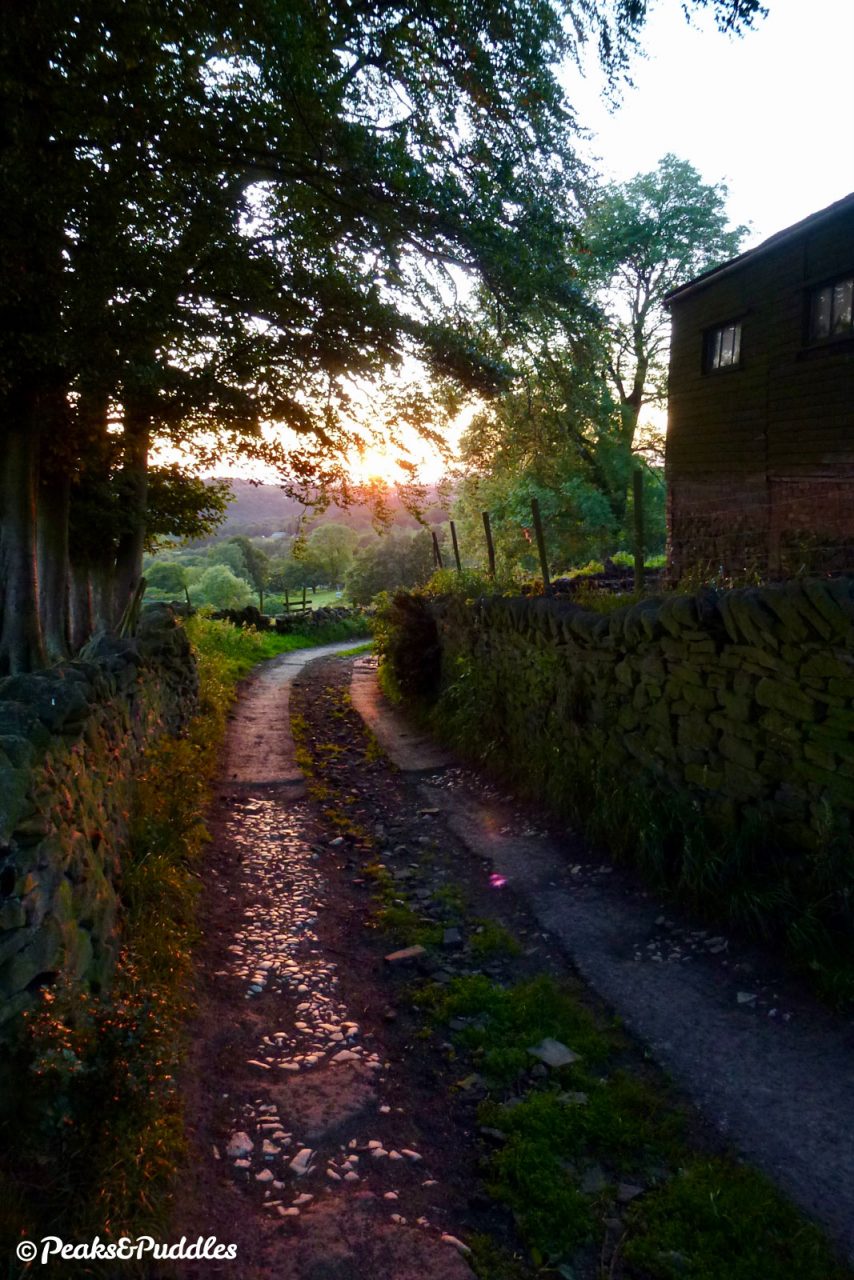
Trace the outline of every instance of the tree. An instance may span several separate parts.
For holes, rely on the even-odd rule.
[[[276,560],[272,562],[268,586],[270,590],[280,593],[297,590],[314,585],[314,566],[308,564],[302,560],[291,557]]]
[[[318,582],[322,582],[336,588],[340,587],[352,562],[358,535],[345,525],[323,524],[316,528],[309,536],[299,557],[307,565]]]
[[[208,562],[213,565],[227,565],[235,575],[249,582],[248,568],[242,547],[234,539],[223,542],[216,542],[208,549],[207,556]]]
[[[667,292],[737,254],[748,228],[741,226],[730,228],[726,206],[727,188],[722,184],[706,184],[690,163],[667,153],[652,172],[638,175],[625,184],[608,186],[593,206],[584,230],[587,252],[585,277],[602,304],[606,338],[605,373],[620,413],[613,440],[614,464],[626,487],[620,489],[624,500],[631,469],[631,458],[641,412],[646,405],[666,403],[666,359],[669,348],[669,319],[663,303]]]
[[[242,555],[245,566],[245,575],[259,597],[259,608],[263,613],[264,605],[264,593],[269,581],[270,573],[270,558],[266,553],[251,542],[247,536],[236,536],[229,539],[229,544],[239,549]]]
[[[214,564],[203,573],[194,590],[194,596],[203,603],[211,604],[221,609],[242,609],[251,602],[251,593],[248,583],[243,579],[236,576],[228,566],[223,564]]]
[[[644,408],[665,398],[669,323],[662,301],[670,289],[737,252],[745,228],[728,229],[724,186],[705,184],[690,165],[668,154],[653,173],[641,174],[622,186],[608,186],[591,200],[582,255],[566,265],[587,297],[587,305],[533,314],[522,326],[504,327],[503,342],[517,375],[506,391],[473,421],[461,444],[468,475],[457,512],[468,540],[479,537],[480,510],[488,507],[493,515],[498,549],[512,563],[533,571],[535,562],[530,542],[530,498],[536,495],[549,524],[549,546],[560,567],[609,554],[632,541],[626,523],[632,468],[652,466],[646,440],[637,452],[639,420]],[[496,343],[500,335],[494,308],[487,301],[481,318]],[[647,518],[648,547],[664,532]],[[657,500],[647,510],[648,518],[662,513]]]
[[[147,588],[176,596],[182,593],[190,604],[187,573],[183,566],[173,561],[155,561],[147,570],[145,575]]]
[[[420,585],[429,578],[433,567],[432,537],[425,529],[412,533],[391,532],[381,537],[372,545],[359,551],[346,578],[345,595],[356,604],[369,604],[379,592]]]

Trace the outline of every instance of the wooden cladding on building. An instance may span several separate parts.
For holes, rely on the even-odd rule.
[[[854,272],[854,194],[669,295],[672,325],[667,453],[670,557],[677,575],[697,563],[733,574],[751,570],[780,576],[799,571],[854,570],[854,328],[847,301]],[[816,313],[821,315],[820,336],[816,336]]]

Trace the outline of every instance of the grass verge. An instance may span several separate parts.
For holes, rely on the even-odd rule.
[[[460,1082],[459,1089],[479,1088],[484,1094],[477,1117],[493,1148],[483,1161],[488,1192],[510,1208],[535,1266],[564,1277],[595,1275],[640,1280],[825,1280],[850,1280],[851,1273],[836,1262],[824,1237],[763,1176],[729,1155],[710,1151],[698,1137],[692,1111],[679,1101],[656,1071],[638,1062],[622,1032],[593,1014],[566,984],[545,975],[503,986],[478,974],[456,978],[449,985],[427,984],[415,1001],[441,1036],[451,1035],[456,1072],[471,1066],[477,1071]],[[532,1067],[531,1049],[548,1037],[571,1049],[576,1060],[557,1068]],[[490,1280],[496,1271],[485,1265],[478,1273]]]

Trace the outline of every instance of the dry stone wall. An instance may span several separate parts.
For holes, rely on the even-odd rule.
[[[498,597],[467,602],[448,598],[430,605],[439,632],[443,713],[473,726],[481,753],[508,767],[538,795],[557,797],[581,754],[618,779],[647,779],[698,809],[703,816],[733,828],[751,818],[770,825],[795,848],[817,848],[850,832],[854,798],[854,579],[798,581],[759,588],[651,598],[604,617],[554,600]]]
[[[88,646],[85,659],[68,662],[39,673],[0,680],[0,1038],[8,1034],[18,1013],[29,1004],[38,988],[63,974],[96,990],[108,981],[113,963],[123,856],[127,843],[132,784],[147,746],[162,734],[179,732],[196,709],[197,675],[187,636],[166,606],[145,610],[135,639],[99,638]]]

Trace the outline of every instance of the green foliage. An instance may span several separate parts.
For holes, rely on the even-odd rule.
[[[148,467],[147,475],[146,518],[146,548],[152,550],[165,539],[197,539],[210,534],[224,519],[231,496],[229,481],[202,478],[183,472],[177,464]]]
[[[602,1235],[602,1219],[615,1216],[614,1187],[627,1180],[644,1189],[623,1218],[622,1255],[631,1273],[663,1280],[751,1280],[760,1275],[776,1280],[802,1274],[810,1280],[843,1280],[849,1273],[837,1266],[821,1233],[798,1214],[765,1178],[728,1157],[699,1157],[688,1141],[685,1110],[660,1082],[624,1065],[625,1040],[618,1030],[603,1027],[567,988],[546,977],[504,988],[478,975],[424,988],[415,998],[434,1023],[462,1020],[468,1025],[452,1033],[456,1049],[477,1067],[492,1091],[479,1108],[480,1125],[503,1140],[486,1159],[486,1183],[491,1194],[509,1207],[535,1262],[572,1269],[573,1254]],[[532,1060],[527,1048],[547,1036],[557,1038],[581,1056],[573,1065],[550,1071],[547,1080],[533,1087],[527,1074]],[[503,1276],[502,1258],[486,1248],[482,1260],[483,1274]],[[591,1168],[604,1176],[601,1191],[582,1191],[585,1173]]]
[[[438,693],[440,673],[440,648],[436,624],[429,610],[426,597],[416,593],[398,593],[392,597],[383,596],[378,599],[374,623],[374,643],[380,659],[382,673],[391,678],[385,688],[395,698],[431,699]]]
[[[382,592],[393,592],[403,588],[419,586],[429,577],[433,562],[432,542],[429,534],[424,530],[413,533],[390,532],[374,543],[357,551],[345,582],[346,595],[356,604],[368,604]]]
[[[180,564],[173,561],[156,561],[145,570],[147,589],[170,595],[174,599],[183,598],[188,585],[187,570]]]
[[[471,1251],[468,1261],[479,1280],[528,1280],[531,1274],[529,1266],[519,1257],[498,1245],[492,1237],[484,1234],[476,1233],[467,1236],[467,1243]]]
[[[387,934],[399,946],[421,945],[426,946],[438,946],[442,939],[442,926],[423,919],[408,906],[392,902],[377,911],[374,918],[377,927]]]
[[[373,641],[369,641],[340,652],[335,656],[345,659],[351,657],[364,655],[372,652],[374,647]]]
[[[200,611],[186,621],[185,626],[194,648],[200,658],[200,680],[204,698],[207,681],[212,683],[212,702],[215,706],[221,699],[221,690],[231,689],[259,662],[284,653],[343,640],[365,634],[367,624],[359,618],[338,620],[298,632],[281,635],[274,631],[258,631],[252,627],[240,627],[225,621],[216,621]]]
[[[267,554],[246,537],[236,536],[229,539],[227,546],[234,546],[241,554],[244,568],[242,573],[238,570],[234,570],[249,582],[259,597],[259,606],[263,609],[263,598],[270,574],[270,560]]]
[[[789,1204],[755,1171],[720,1160],[693,1160],[669,1182],[643,1199],[633,1210],[624,1255],[627,1262],[655,1280],[754,1280],[761,1275],[762,1280],[845,1280],[851,1273],[836,1262],[821,1232],[812,1224],[796,1219]]]
[[[664,484],[653,458],[661,456],[661,441],[640,430],[644,406],[664,400],[669,322],[662,301],[668,289],[735,253],[746,228],[727,229],[724,187],[708,186],[688,163],[668,154],[655,171],[596,194],[584,224],[585,250],[580,259],[574,249],[571,269],[587,305],[533,316],[517,339],[515,381],[472,421],[460,445],[469,470],[456,510],[466,547],[482,545],[481,511],[489,510],[500,562],[530,574],[538,569],[530,502],[536,497],[543,517],[551,568],[604,556],[634,541],[631,472],[637,464],[645,468],[644,520],[646,546],[654,552],[663,551],[665,530]],[[485,328],[506,323],[486,305],[481,316]]]
[[[549,1135],[544,1142],[539,1134],[531,1138],[518,1131],[493,1159],[487,1186],[492,1195],[512,1208],[523,1235],[533,1251],[548,1259],[559,1259],[595,1237],[595,1219],[590,1199],[579,1191],[573,1178],[561,1165],[561,1156],[556,1154]]]
[[[422,597],[381,611],[377,640],[388,690],[395,694],[400,675],[420,679],[419,654],[428,653],[441,682],[422,684],[418,709],[439,736],[505,778],[517,792],[568,818],[592,840],[641,869],[650,882],[675,894],[701,915],[778,942],[835,1002],[846,1002],[854,991],[853,921],[854,885],[845,812],[829,813],[826,827],[815,827],[814,848],[805,849],[801,839],[757,810],[744,805],[736,823],[725,811],[700,808],[686,791],[650,769],[628,765],[618,740],[591,720],[592,692],[584,673],[568,671],[562,647],[502,630],[492,635],[475,625],[464,599],[441,602],[442,654],[434,656],[434,637],[421,613],[429,614],[428,601]],[[625,608],[625,597],[581,595],[586,605],[606,613]]]
[[[245,582],[249,583],[249,573],[243,540],[234,538],[223,541],[214,542],[207,550],[207,560],[210,565],[223,565],[229,568],[235,576],[242,578]]]
[[[477,1056],[483,1075],[498,1084],[510,1083],[521,1069],[533,1063],[527,1049],[547,1035],[561,1040],[582,1056],[587,1067],[602,1061],[612,1047],[591,1016],[568,991],[547,977],[540,977],[505,989],[495,985],[482,975],[455,979],[442,990],[430,989],[418,998],[436,1020],[446,1021],[453,1017],[474,1018],[472,1025],[455,1034],[455,1040],[464,1049]],[[565,1068],[557,1075],[570,1079],[575,1068]]]
[[[240,609],[249,604],[253,598],[248,584],[244,578],[238,577],[228,565],[223,563],[217,563],[205,570],[192,592],[192,599],[223,609]]]
[[[470,939],[470,944],[473,955],[478,957],[487,958],[501,955],[510,956],[520,955],[521,948],[511,932],[499,923],[493,920],[484,920],[479,922],[479,927]]]
[[[486,571],[464,567],[462,572],[448,568],[434,571],[422,588],[425,595],[453,595],[468,599],[497,594],[505,594],[520,590],[521,579],[509,574],[500,574],[493,580]]]
[[[60,983],[43,993],[41,1006],[27,1017],[26,1036],[11,1071],[4,1108],[16,1126],[15,1195],[0,1175],[6,1206],[0,1225],[14,1237],[24,1228],[32,1239],[49,1230],[79,1240],[106,1229],[163,1236],[168,1224],[172,1183],[186,1149],[176,1078],[184,1053],[184,1025],[193,1000],[192,950],[197,939],[195,916],[201,855],[206,841],[205,810],[238,681],[262,659],[337,636],[280,636],[238,628],[196,613],[185,625],[198,660],[200,711],[183,737],[162,739],[150,748],[134,788],[129,845],[123,859],[121,885],[121,952],[111,987],[99,994],[82,993],[76,985]]]
[[[183,738],[164,738],[150,748],[134,788],[129,845],[124,857],[120,890],[122,907],[121,952],[110,989],[94,996],[64,983],[43,993],[41,1007],[27,1018],[27,1035],[15,1076],[26,1085],[15,1105],[18,1130],[20,1186],[27,1192],[18,1206],[17,1231],[28,1225],[31,1236],[46,1228],[78,1240],[110,1226],[114,1229],[163,1234],[167,1225],[172,1180],[186,1150],[176,1076],[183,1054],[183,1026],[193,998],[191,951],[196,940],[195,907],[199,888],[198,865],[207,836],[204,815],[236,681],[245,668],[230,651],[230,630],[207,619],[193,619],[188,626],[194,638],[203,638],[199,655],[200,711]]]
[[[357,536],[353,530],[344,525],[324,524],[312,531],[299,553],[298,559],[305,565],[313,585],[321,583],[337,588],[343,584],[353,560]]]

